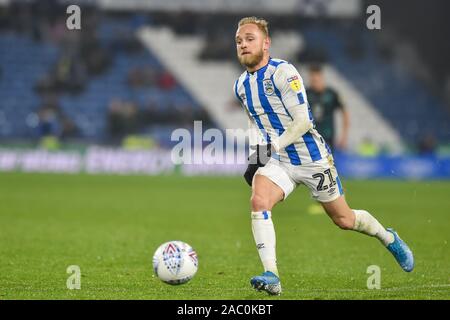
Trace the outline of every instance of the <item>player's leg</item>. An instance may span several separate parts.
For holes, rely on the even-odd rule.
[[[290,179],[286,171],[281,167],[277,161],[270,161],[266,166],[259,169],[253,178],[251,203],[252,211],[251,215],[252,221],[252,231],[260,258],[264,268],[263,274],[252,278],[250,282],[253,287],[258,290],[263,290],[271,294],[281,294],[281,288],[276,261],[276,239],[275,230],[272,219],[272,208],[279,202],[286,198],[295,187],[295,183]]]
[[[364,210],[354,210],[349,207],[345,199],[345,196],[341,195],[335,200],[328,202],[322,202],[322,205],[326,212],[335,224],[345,230],[354,230],[370,236],[376,237],[378,239],[386,246],[387,246],[394,241],[394,237],[392,233],[388,232],[370,213]]]
[[[267,177],[261,174],[256,173],[253,180],[252,189],[251,205],[253,211],[262,211],[266,210],[270,211],[276,204],[284,199],[284,191],[280,187]]]
[[[252,211],[251,215],[252,221],[252,231],[261,261],[264,267],[264,271],[270,271],[278,276],[278,272],[276,262],[276,240],[275,231],[271,215],[271,211],[274,205],[284,198],[284,193],[282,189],[267,177],[256,173],[253,181],[251,203]]]
[[[398,235],[393,229],[386,229],[375,217],[365,210],[360,210],[350,209],[343,195],[334,200],[329,202],[322,202],[322,205],[327,213],[336,225],[345,230],[353,230],[371,236],[376,237],[394,256],[404,271],[411,272],[414,267],[414,258],[411,251],[407,245]]]
[[[412,270],[414,266],[414,259],[411,251],[407,245],[400,239],[395,231],[391,229],[385,229],[383,225],[371,214],[365,210],[359,210],[351,209],[348,205],[343,194],[343,189],[335,167],[331,157],[310,164],[298,169],[298,178],[310,188],[313,198],[319,201],[328,215],[336,225],[345,230],[353,230],[371,236],[375,237],[381,241],[394,256],[403,269],[408,272]]]

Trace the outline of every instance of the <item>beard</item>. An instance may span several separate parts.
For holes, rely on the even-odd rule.
[[[252,68],[259,64],[263,58],[264,53],[263,50],[261,50],[255,54],[238,55],[238,59],[241,64],[246,67],[251,68]]]

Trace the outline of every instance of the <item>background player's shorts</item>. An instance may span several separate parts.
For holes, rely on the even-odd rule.
[[[342,186],[336,169],[334,165],[333,159],[330,155],[329,159],[323,159],[313,162],[296,166],[289,163],[283,162],[273,158],[263,167],[259,168],[256,173],[265,176],[280,187],[284,193],[284,199],[300,184],[304,184],[310,189],[312,198],[320,202],[329,202],[336,199],[343,194]]]

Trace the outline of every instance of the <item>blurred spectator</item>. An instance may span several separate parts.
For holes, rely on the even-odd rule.
[[[212,122],[207,112],[202,108],[195,107],[195,106],[188,103],[176,103],[170,100],[167,105],[163,108],[157,105],[156,102],[151,100],[147,104],[140,112],[139,118],[141,127],[146,128],[156,125],[170,125],[181,126],[187,128],[191,127],[195,120],[202,121],[205,126],[212,126]]]
[[[114,138],[122,139],[125,135],[132,134],[136,133],[138,129],[138,111],[137,107],[134,103],[127,101],[123,101],[119,99],[112,99],[108,107],[108,127],[110,135]]]
[[[425,155],[434,154],[436,149],[437,144],[436,141],[435,137],[431,134],[430,133],[423,136],[423,137],[418,143],[418,153],[421,155]]]
[[[58,62],[56,68],[55,75],[56,87],[58,91],[67,91],[71,93],[77,93],[81,92],[85,85],[86,77],[85,68],[81,61],[72,55],[63,55]]]
[[[169,90],[173,89],[176,85],[176,81],[175,79],[170,72],[166,71],[164,71],[159,75],[158,82],[158,87],[164,90]]]
[[[112,58],[110,53],[106,49],[102,47],[99,41],[95,35],[94,31],[88,32],[84,31],[79,46],[79,54],[82,60],[86,67],[87,72],[91,75],[98,75],[104,72],[110,66],[112,62]]]
[[[84,66],[80,60],[69,54],[63,54],[57,62],[54,70],[50,73],[45,75],[39,80],[35,86],[35,90],[40,94],[44,94],[60,92],[79,93],[83,90],[86,80],[86,74]]]
[[[144,67],[136,67],[129,70],[127,78],[127,84],[134,88],[147,87],[151,87],[157,85],[158,75],[158,71],[153,68],[149,66]]]
[[[47,105],[43,105],[38,112],[39,124],[39,132],[40,136],[59,136],[60,126],[57,110],[51,106]]]
[[[56,96],[52,95],[46,95],[43,100],[43,104],[39,108],[37,112],[38,116],[38,125],[39,135],[42,137],[48,136],[52,136],[64,139],[75,136],[77,132],[77,129],[72,120],[67,117],[62,111],[58,103]]]
[[[63,112],[58,103],[58,95],[63,95],[66,101],[74,102],[74,98],[79,104],[80,137],[101,139],[104,132],[103,120],[107,123],[106,130],[115,138],[147,131],[148,127],[161,125],[165,127],[180,126],[192,126],[194,119],[210,123],[208,114],[201,108],[185,93],[179,90],[177,80],[171,73],[152,61],[149,65],[144,66],[140,63],[132,63],[133,67],[128,70],[126,81],[131,88],[143,88],[144,90],[131,90],[118,81],[111,81],[111,90],[117,91],[120,96],[126,96],[139,101],[156,91],[160,91],[151,97],[154,101],[146,106],[140,106],[130,101],[115,99],[111,100],[107,113],[97,104],[110,98],[106,89],[110,83],[93,87],[99,88],[99,92],[92,95],[82,93],[93,75],[98,75],[108,70],[115,58],[129,65],[135,53],[139,54],[136,61],[149,54],[136,35],[136,27],[143,25],[148,20],[145,14],[131,21],[128,14],[110,15],[87,4],[82,7],[82,31],[75,30],[67,32],[65,6],[54,0],[12,1],[11,8],[5,9],[6,15],[0,7],[0,28],[5,24],[9,30],[35,40],[36,49],[46,56],[48,50],[59,55],[46,62],[51,64],[47,73],[34,81],[34,88],[44,100],[36,113],[30,112],[39,131],[40,136],[53,137],[57,140],[78,135],[78,129],[73,121]],[[188,32],[199,28],[183,13],[175,18],[181,31]],[[95,119],[97,110],[103,113],[104,120]],[[80,94],[79,98],[67,97],[67,93]],[[226,39],[232,43],[232,38],[221,35],[220,42]],[[119,77],[117,70],[111,77],[115,79]],[[149,92],[142,92],[149,87],[156,89]],[[217,41],[216,46],[220,48],[223,44]],[[86,105],[90,107],[89,114],[85,109]],[[76,108],[77,103],[67,103]]]
[[[348,112],[344,107],[338,94],[335,90],[327,86],[323,74],[321,65],[312,65],[309,70],[309,87],[307,90],[307,96],[315,122],[316,128],[328,144],[333,150],[335,145],[340,149],[346,149],[348,141],[348,134],[350,122]],[[335,136],[334,118],[336,110],[342,112],[343,126],[343,131],[341,136],[338,140]]]

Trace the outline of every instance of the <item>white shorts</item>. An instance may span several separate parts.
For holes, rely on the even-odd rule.
[[[284,199],[300,184],[304,184],[310,189],[312,198],[320,202],[329,202],[336,199],[343,194],[343,189],[333,161],[332,155],[328,159],[324,158],[315,162],[299,165],[294,165],[271,158],[265,166],[258,169],[255,175],[258,174],[265,176],[280,187],[284,193]]]

